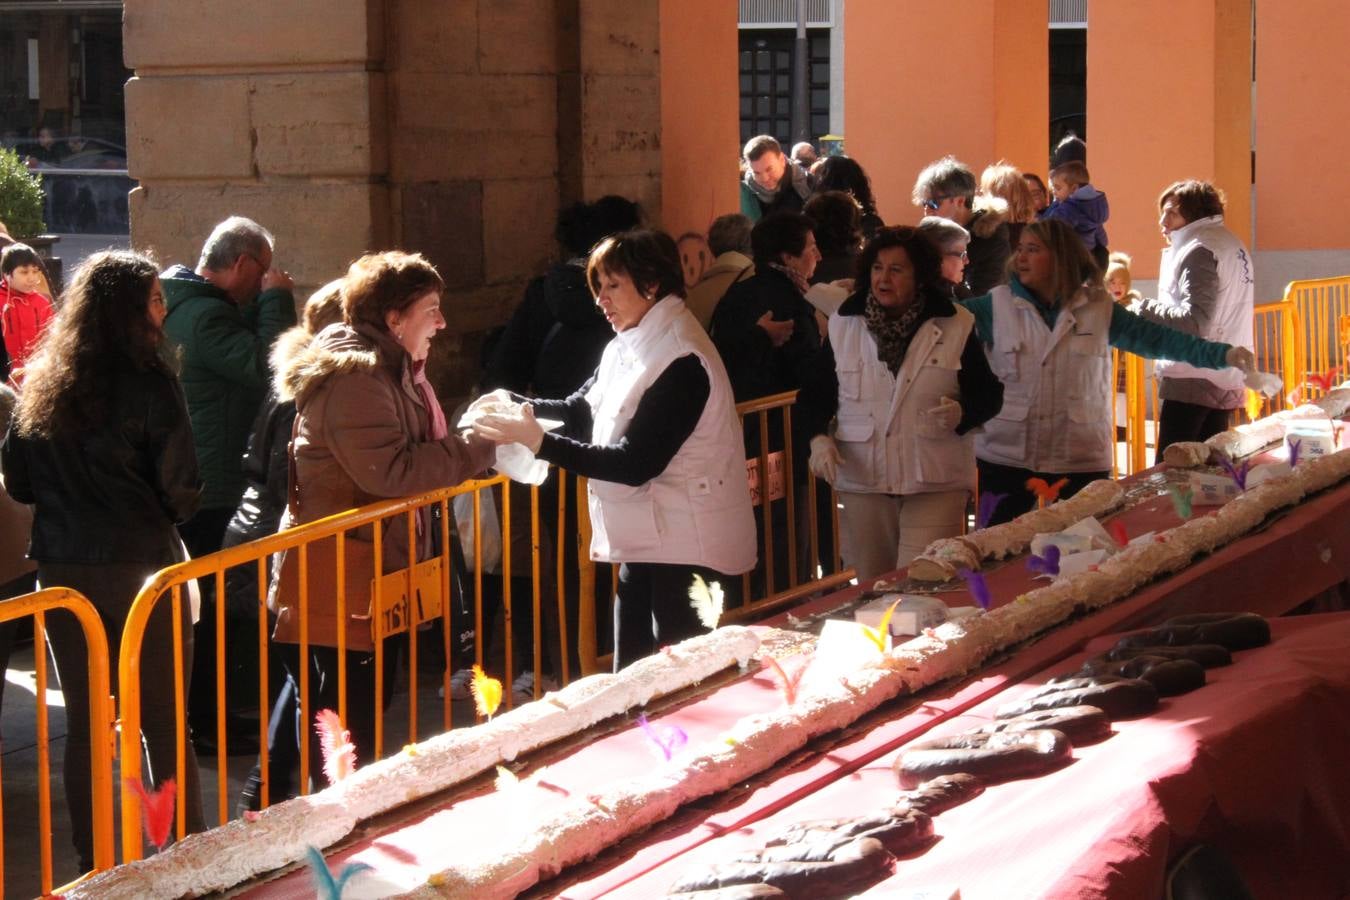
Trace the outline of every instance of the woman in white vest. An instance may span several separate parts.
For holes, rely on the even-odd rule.
[[[519,442],[541,459],[588,478],[592,559],[619,564],[619,585],[614,607],[615,669],[704,630],[687,596],[696,573],[710,582],[746,572],[756,563],[755,533],[740,425],[725,368],[705,331],[685,306],[683,278],[677,247],[668,234],[652,231],[628,231],[603,240],[591,253],[586,277],[600,309],[617,334],[606,348],[595,376],[565,400],[537,400],[492,413],[492,402],[473,428],[498,443]],[[562,427],[546,433],[534,416],[562,421]]]
[[[975,439],[981,491],[1004,496],[990,522],[1004,522],[1032,508],[1037,498],[1026,482],[1035,476],[1049,483],[1068,478],[1059,496],[1068,497],[1092,480],[1109,476],[1115,440],[1111,425],[1111,346],[1145,357],[1178,360],[1203,369],[1254,368],[1254,357],[1247,348],[1208,341],[1151,322],[1116,304],[1102,286],[1102,275],[1072,228],[1057,220],[1044,220],[1026,225],[1010,264],[1010,283],[960,304],[972,312],[992,368],[1005,387],[1002,409]]]
[[[1224,196],[1210,183],[1187,179],[1168,186],[1159,197],[1160,227],[1170,243],[1161,256],[1157,300],[1142,301],[1137,311],[1148,319],[1208,339],[1254,348],[1254,279],[1251,260],[1241,240],[1224,226]],[[1181,361],[1158,365],[1160,409],[1157,458],[1160,462],[1166,446],[1179,441],[1202,441],[1229,428],[1230,412],[1243,406],[1246,391],[1241,371],[1198,369]]]
[[[810,468],[838,489],[846,560],[864,580],[907,565],[931,540],[959,534],[975,476],[973,431],[998,411],[1004,389],[991,371],[973,328],[975,317],[954,304],[942,287],[941,254],[915,227],[881,228],[858,259],[857,291],[829,318],[827,339],[799,393],[797,412],[811,437]]]

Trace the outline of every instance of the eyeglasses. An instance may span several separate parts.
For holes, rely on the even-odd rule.
[[[968,250],[963,250],[959,251],[953,251],[942,254],[947,257],[959,258],[963,261],[968,261]]]
[[[922,208],[934,212],[939,208],[941,204],[950,198],[950,195],[939,196],[935,195],[926,200],[922,204]]]

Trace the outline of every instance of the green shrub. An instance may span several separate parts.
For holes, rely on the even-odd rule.
[[[42,216],[43,200],[40,178],[30,172],[22,159],[13,150],[0,148],[0,222],[4,223],[10,235],[17,239],[25,239],[43,233],[45,227]]]

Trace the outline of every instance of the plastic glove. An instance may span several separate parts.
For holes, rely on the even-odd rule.
[[[841,459],[838,449],[833,439],[827,435],[821,434],[812,438],[810,442],[810,455],[808,464],[811,472],[832,485],[835,483]]]
[[[537,454],[544,435],[544,428],[536,421],[531,404],[522,404],[518,415],[488,413],[477,419],[472,426],[474,433],[499,444],[510,443],[519,443],[533,454]]]
[[[1226,365],[1248,373],[1256,369],[1256,359],[1252,351],[1240,346],[1233,346],[1227,352],[1225,358]]]
[[[513,414],[517,406],[510,393],[504,389],[498,389],[481,396],[470,403],[462,414],[458,424],[460,428],[472,426],[475,421],[486,414]]]
[[[938,438],[943,437],[950,437],[961,420],[962,414],[962,408],[959,402],[949,397],[944,396],[938,405],[924,412],[916,425],[916,429],[922,436]]]

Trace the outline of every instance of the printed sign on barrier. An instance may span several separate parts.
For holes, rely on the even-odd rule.
[[[442,615],[442,596],[441,557],[436,557],[414,565],[411,570],[405,569],[383,575],[381,582],[380,607],[377,614],[381,629],[380,636],[385,637],[401,633]],[[412,574],[412,586],[409,590],[409,570]],[[374,598],[374,578],[370,586]]]

